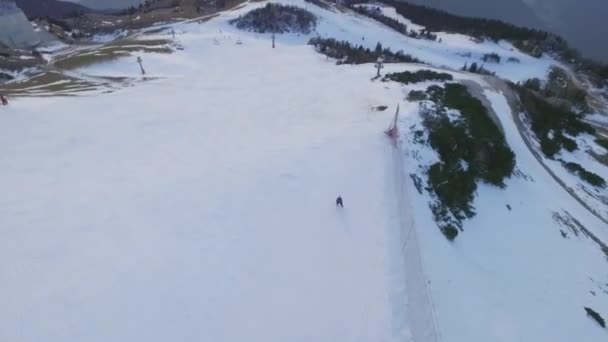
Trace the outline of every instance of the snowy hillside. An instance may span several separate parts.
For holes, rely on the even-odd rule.
[[[342,8],[325,9],[300,0],[278,0],[310,11],[318,20],[311,34],[276,34],[276,48],[272,48],[271,34],[241,31],[229,23],[267,2],[249,2],[210,18],[156,27],[136,33],[122,46],[148,46],[125,57],[123,50],[102,63],[78,64],[71,69],[55,67],[53,77],[66,76],[32,97],[12,97],[10,106],[0,108],[0,262],[1,341],[33,342],[106,341],[509,341],[605,341],[608,332],[587,316],[583,307],[590,307],[608,319],[608,289],[607,258],[599,242],[608,240],[606,225],[577,202],[545,169],[524,142],[504,93],[486,77],[457,70],[494,52],[504,61],[484,64],[489,71],[514,82],[534,77],[545,78],[555,59],[528,57],[505,42],[476,42],[462,35],[439,33],[440,42],[411,38],[367,17]],[[306,43],[314,36],[333,38],[372,49],[378,44],[413,56],[429,64],[385,64],[382,74],[426,69],[448,73],[454,80],[478,88],[516,157],[515,175],[505,180],[505,188],[479,183],[474,201],[477,215],[465,221],[462,236],[450,243],[441,233],[431,211],[429,190],[416,188],[412,175],[424,180],[426,169],[439,158],[433,149],[414,134],[421,129],[420,102],[407,100],[408,93],[445,82],[401,83],[371,79],[377,74],[373,64],[339,65]],[[391,141],[384,133],[399,105],[398,141]],[[423,30],[385,6],[380,11],[416,30]],[[102,54],[103,46],[77,58]],[[344,198],[344,209],[335,206],[337,196]],[[142,57],[143,75],[135,57]],[[455,120],[463,113],[448,112]]]

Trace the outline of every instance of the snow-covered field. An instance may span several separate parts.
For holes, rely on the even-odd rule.
[[[416,104],[403,100],[410,89],[424,89],[428,84],[408,86],[370,81],[376,72],[372,65],[338,66],[305,44],[311,36],[281,35],[274,50],[267,35],[236,31],[226,21],[266,3],[252,3],[202,24],[188,23],[173,25],[182,49],[170,54],[140,54],[150,80],[113,93],[90,96],[16,99],[0,112],[0,328],[0,341],[34,342],[103,341],[468,341],[605,341],[606,335],[582,310],[587,305],[608,316],[608,281],[605,257],[593,241],[556,223],[554,214],[568,212],[596,236],[607,242],[605,227],[566,193],[547,173],[528,150],[513,123],[505,97],[488,89],[485,93],[499,116],[509,144],[516,153],[520,175],[508,181],[506,190],[480,185],[475,203],[479,215],[465,224],[465,232],[452,245],[439,231],[432,218],[427,195],[418,195],[409,178],[433,152],[409,141],[409,126],[419,123]],[[488,52],[518,56],[523,62],[485,66],[512,80],[544,76],[554,60],[530,60],[504,43],[475,43],[456,35],[442,35],[442,43],[413,40],[365,17],[324,10],[302,1],[280,1],[305,7],[319,17],[318,34],[372,47],[379,41],[394,51],[401,49],[438,67],[458,68]],[[77,70],[84,75],[139,77],[135,58],[123,58]],[[399,103],[403,145],[392,146],[383,133]],[[416,65],[386,65],[385,72],[421,69]],[[475,75],[455,73],[456,78],[484,82]],[[334,199],[343,196],[346,208],[335,208]],[[380,105],[390,106],[384,113],[371,110]]]
[[[170,74],[168,79],[102,96],[17,100],[2,112],[0,142],[0,259],[1,341],[164,341],[171,340],[262,341],[308,340],[323,341],[400,341],[408,339],[402,262],[398,252],[397,207],[395,201],[392,153],[382,132],[392,114],[373,112],[370,107],[396,101],[380,84],[368,82],[374,68],[340,69],[306,46],[285,46],[272,50],[268,40],[244,39],[244,45],[234,44],[235,35],[213,44],[217,29],[190,24],[179,38],[188,49],[163,59],[146,58],[148,70]],[[338,210],[333,201],[341,193],[347,207]],[[133,66],[131,59],[114,63],[117,68],[124,63]]]

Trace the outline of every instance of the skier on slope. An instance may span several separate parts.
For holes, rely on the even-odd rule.
[[[336,200],[336,206],[339,206],[343,208],[343,200],[341,196],[338,196]]]
[[[7,104],[8,106],[8,101],[6,97],[4,95],[0,94],[0,100],[1,104],[6,106]]]

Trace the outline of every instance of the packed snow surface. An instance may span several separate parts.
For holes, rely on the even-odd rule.
[[[411,89],[425,89],[431,82],[405,87],[392,82],[369,82],[376,73],[372,65],[339,66],[304,43],[317,33],[373,48],[378,41],[395,51],[402,50],[441,68],[457,69],[491,51],[519,58],[521,63],[485,65],[503,77],[516,81],[531,77],[544,77],[554,61],[549,58],[531,60],[504,42],[480,44],[462,36],[442,34],[442,42],[416,41],[360,15],[325,10],[302,1],[281,1],[307,8],[320,18],[317,32],[311,35],[279,35],[276,49],[271,49],[270,36],[237,31],[227,21],[266,3],[252,3],[204,22],[173,25],[181,49],[170,55],[139,53],[148,74],[142,78],[134,56],[79,69],[83,75],[141,78],[141,84],[118,92],[91,96],[15,99],[0,114],[0,291],[0,341],[34,342],[107,341],[559,341],[603,341],[607,334],[584,314],[583,305],[608,314],[606,259],[594,242],[556,223],[554,213],[569,213],[605,242],[608,232],[549,176],[523,143],[503,95],[490,89],[484,93],[500,120],[508,142],[517,155],[518,171],[504,190],[480,184],[475,204],[478,213],[455,243],[449,243],[438,230],[428,207],[428,194],[418,194],[408,177],[438,157],[427,147],[413,144],[407,131],[420,122],[416,104],[403,100]],[[383,133],[400,104],[402,144],[392,145]],[[383,72],[426,69],[426,65],[387,65]],[[484,83],[479,76],[451,71],[456,79]],[[338,195],[343,196],[345,208],[334,206]],[[386,112],[373,111],[372,107],[389,106]],[[382,12],[397,17],[389,7]]]
[[[0,259],[1,341],[167,341],[171,340],[258,341],[336,340],[397,341],[408,340],[402,261],[395,238],[399,229],[393,188],[391,147],[381,133],[392,114],[372,112],[371,106],[393,102],[380,83],[369,83],[373,68],[362,68],[354,72],[336,66],[304,44],[271,49],[268,39],[244,39],[244,45],[236,45],[234,33],[214,44],[218,29],[210,25],[185,25],[179,38],[187,50],[170,55],[144,59],[149,72],[167,74],[168,78],[116,93],[89,97],[15,100],[0,117]],[[105,67],[128,66],[138,72],[135,60],[127,59]],[[344,197],[345,209],[334,207],[337,195]]]

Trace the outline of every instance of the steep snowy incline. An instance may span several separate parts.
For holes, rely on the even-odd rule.
[[[286,46],[272,50],[267,39],[244,38],[242,46],[234,43],[236,36],[226,32],[218,45],[213,43],[218,30],[195,24],[180,26],[180,38],[186,49],[173,55],[144,58],[149,71],[164,70],[169,78],[104,96],[15,100],[0,116],[0,222],[0,323],[0,340],[18,342],[169,341],[409,341],[399,229],[391,149],[382,132],[392,113],[372,112],[371,106],[394,103],[395,94],[386,91],[381,83],[370,83],[373,68],[348,69],[337,67],[307,46]],[[345,209],[337,209],[333,202],[340,193],[345,200]],[[111,69],[124,63],[138,67],[130,58],[104,66]]]

